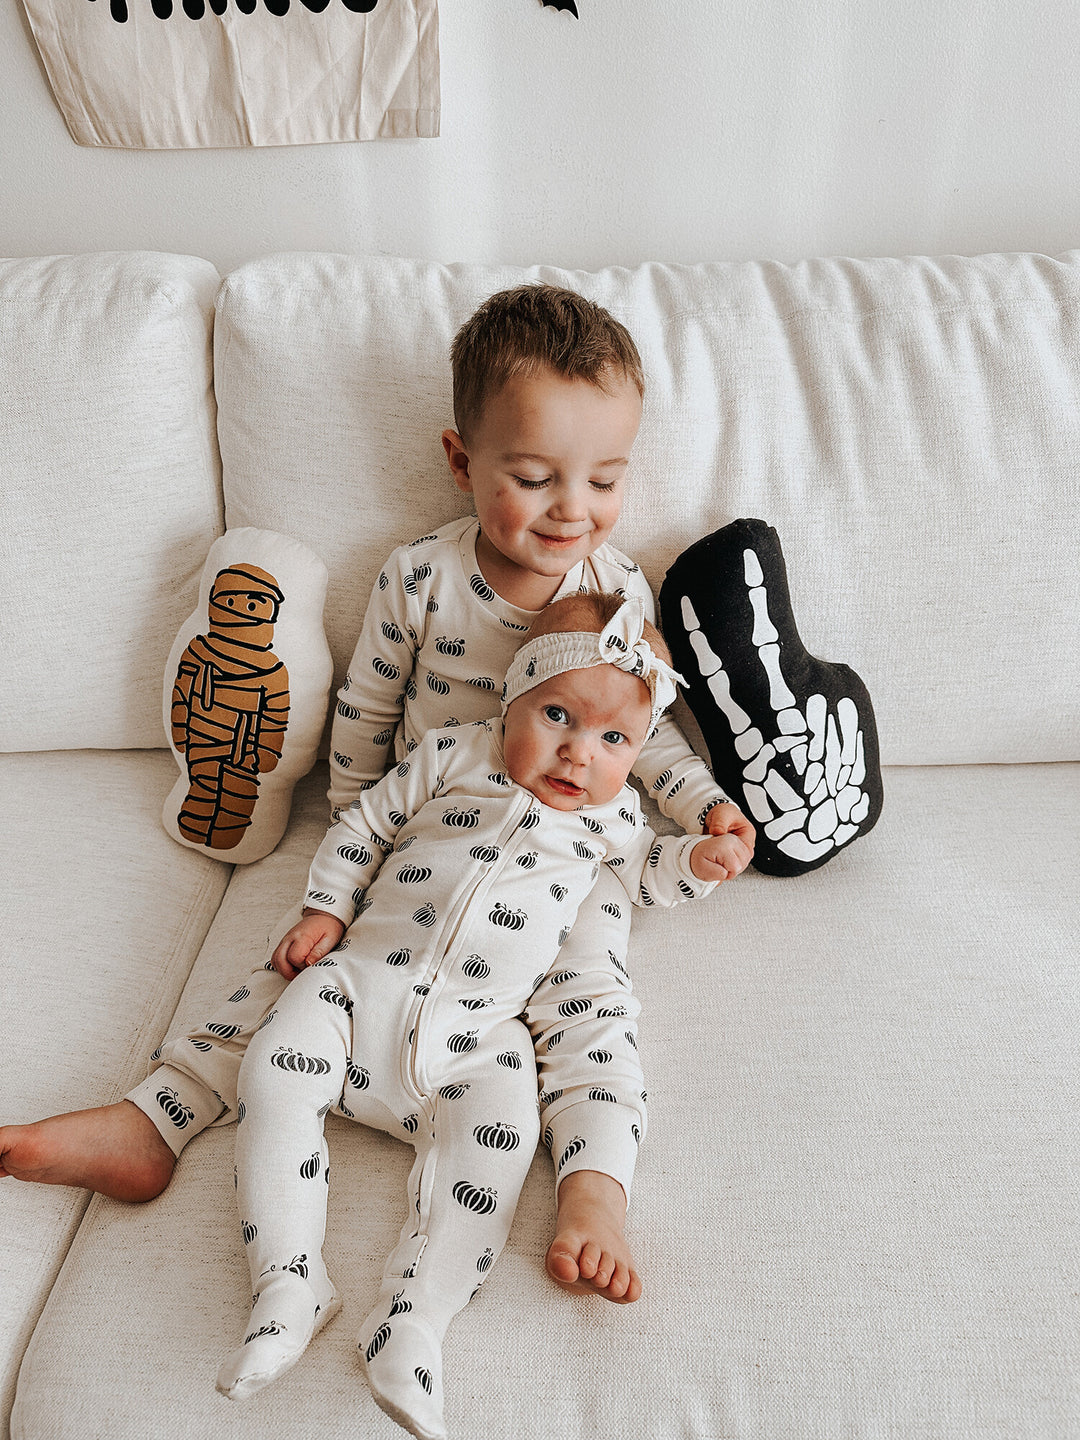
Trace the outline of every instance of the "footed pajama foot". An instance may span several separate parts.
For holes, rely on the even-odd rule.
[[[399,1293],[382,1300],[365,1322],[359,1342],[373,1396],[382,1409],[419,1440],[446,1440],[447,1433],[443,1418],[442,1360],[442,1336],[432,1325],[413,1312],[410,1303]]]
[[[232,1400],[244,1399],[263,1389],[297,1362],[313,1338],[338,1312],[341,1303],[332,1284],[320,1295],[308,1281],[289,1271],[273,1276],[260,1292],[253,1307],[244,1343],[226,1360],[217,1377],[217,1389]]]

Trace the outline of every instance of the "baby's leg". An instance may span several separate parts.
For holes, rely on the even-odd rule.
[[[352,1024],[330,972],[317,966],[296,978],[283,996],[273,1020],[253,1038],[241,1070],[237,1138],[237,1197],[242,1233],[252,1277],[253,1307],[243,1343],[222,1366],[217,1383],[222,1393],[239,1400],[261,1389],[297,1361],[316,1332],[333,1316],[340,1304],[322,1260],[329,1169],[323,1130],[325,1114],[341,1096]]]
[[[558,1211],[556,1234],[547,1253],[547,1273],[565,1288],[624,1303],[637,1299],[642,1290],[623,1227],[638,1148],[646,1125],[644,1081],[637,1049],[636,1020],[640,1007],[632,992],[626,965],[631,906],[622,887],[603,866],[597,885],[582,907],[555,967],[531,998],[526,1017],[535,1041],[540,1072],[543,1137],[555,1161]]]
[[[443,1420],[442,1343],[446,1327],[482,1284],[505,1243],[521,1189],[535,1150],[538,1133],[535,1068],[530,1037],[520,1022],[511,1019],[491,1032],[483,1047],[447,1070],[416,1133],[417,1157],[410,1179],[411,1218],[387,1264],[377,1303],[361,1331],[360,1344],[374,1396],[385,1411],[421,1440],[440,1440],[447,1434]]]

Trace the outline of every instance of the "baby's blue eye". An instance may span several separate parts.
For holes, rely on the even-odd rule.
[[[619,745],[625,742],[626,738],[621,732],[610,731],[604,733],[603,738],[605,742],[614,745]]]
[[[559,724],[564,723],[566,719],[566,713],[561,707],[554,705],[545,706],[545,714],[548,719],[554,723]]]

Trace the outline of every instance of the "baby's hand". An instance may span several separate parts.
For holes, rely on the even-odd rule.
[[[289,982],[305,968],[315,964],[336,947],[345,931],[345,926],[339,919],[325,912],[305,911],[303,918],[287,932],[279,942],[271,957],[272,966]]]
[[[748,864],[753,851],[734,832],[721,835],[710,835],[695,844],[690,853],[690,869],[699,880],[720,882],[738,875]]]

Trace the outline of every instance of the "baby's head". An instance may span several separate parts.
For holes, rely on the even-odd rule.
[[[491,295],[457,333],[451,351],[456,429],[444,431],[442,439],[456,484],[473,498],[486,548],[477,555],[512,592],[503,596],[525,608],[539,609],[557,589],[560,578],[607,539],[620,513],[627,462],[640,422],[644,382],[640,357],[629,332],[604,309],[574,292],[548,285],[528,285]]]
[[[565,812],[606,803],[618,796],[643,745],[675,693],[676,674],[670,668],[670,653],[660,634],[644,616],[643,601],[600,594],[577,594],[552,603],[538,616],[509,669],[504,692],[504,753],[508,775],[548,806]]]

